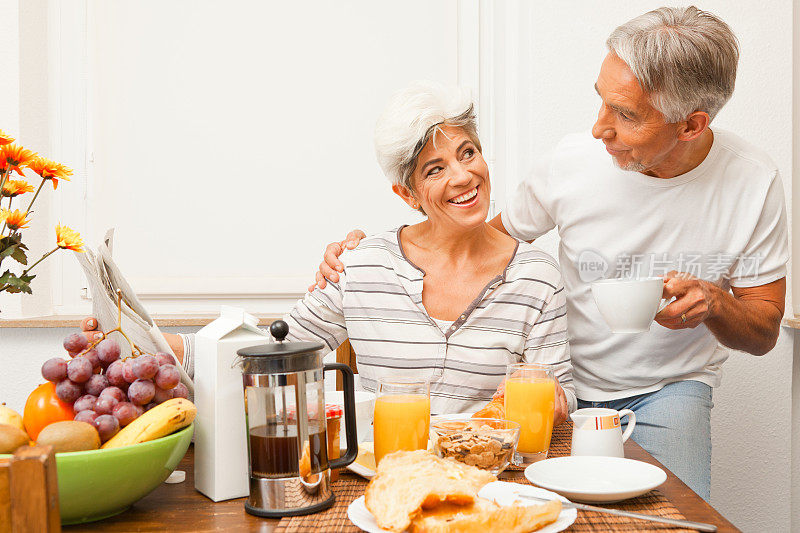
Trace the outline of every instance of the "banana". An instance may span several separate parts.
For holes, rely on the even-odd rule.
[[[157,439],[190,425],[196,416],[196,409],[193,403],[183,398],[174,398],[160,404],[138,417],[113,437],[100,447],[103,449],[121,447]]]

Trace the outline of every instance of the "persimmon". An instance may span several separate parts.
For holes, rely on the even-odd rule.
[[[74,411],[72,405],[62,401],[56,396],[56,383],[46,382],[35,389],[29,396],[24,407],[23,422],[28,435],[35,441],[42,429],[53,422],[74,420]]]

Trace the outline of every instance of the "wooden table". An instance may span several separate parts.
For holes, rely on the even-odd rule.
[[[194,489],[193,460],[195,456],[191,447],[177,469],[186,471],[186,481],[180,484],[163,484],[127,511],[117,516],[94,523],[63,527],[66,533],[103,531],[107,532],[171,532],[239,531],[272,532],[279,520],[258,518],[244,512],[243,499],[214,503]],[[631,439],[625,443],[625,454],[627,458],[639,460],[658,466],[667,473],[667,480],[659,489],[687,519],[718,525],[719,532],[740,531]],[[642,522],[642,531],[647,531],[647,522]]]

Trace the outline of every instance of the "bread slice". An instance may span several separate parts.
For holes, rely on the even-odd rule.
[[[397,532],[404,531],[411,523],[412,519],[421,513],[423,509],[431,508],[444,503],[463,505],[471,504],[477,497],[477,492],[484,485],[497,479],[494,475],[474,467],[459,463],[451,459],[441,459],[425,450],[403,451],[395,452],[384,457],[378,466],[377,473],[368,485],[365,495],[365,505],[375,518],[380,527]]]
[[[478,497],[472,504],[461,506],[450,504],[443,504],[431,509],[425,510],[412,521],[411,529],[412,533],[526,533],[538,530],[557,519],[562,508],[560,500],[554,500],[543,504],[526,506],[522,505],[499,506],[495,503]]]

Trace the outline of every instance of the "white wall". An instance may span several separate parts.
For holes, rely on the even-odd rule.
[[[133,284],[148,298],[172,294],[174,298],[248,293],[257,297],[249,306],[258,308],[276,293],[302,295],[326,241],[360,222],[370,231],[387,229],[414,216],[394,197],[374,158],[371,138],[375,120],[390,93],[414,79],[429,79],[458,84],[461,34],[457,1],[403,3],[343,2],[226,3],[153,0],[133,3],[88,2],[89,135],[88,196],[92,206],[88,216],[88,237],[94,242],[111,226],[117,227],[115,256]]]
[[[482,139],[491,138],[487,155],[496,181],[498,208],[535,157],[549,151],[563,134],[591,127],[599,102],[592,88],[604,53],[603,40],[616,25],[661,3],[656,1],[578,2],[483,2],[434,3],[448,36],[432,47],[427,41],[412,50],[415,58],[428,51],[440,58],[414,77],[458,78],[478,88]],[[141,168],[139,156],[155,145],[179,147],[178,156],[194,166],[197,152],[169,137],[176,120],[193,120],[200,133],[213,134],[178,98],[205,81],[200,76],[185,81],[169,77],[170,61],[195,61],[185,50],[201,46],[202,16],[185,19],[176,29],[187,46],[180,55],[166,50],[159,64],[151,66],[160,78],[149,79],[134,48],[141,46],[155,55],[159,39],[174,39],[166,21],[138,21],[141,14],[110,3],[90,3],[89,31],[83,38],[88,48],[100,37],[109,48],[85,68],[103,74],[115,59],[129,61],[145,78],[127,79],[117,74],[107,81],[105,97],[93,86],[94,103],[120,121],[120,132],[92,122],[96,147],[109,151],[103,156],[98,154],[95,175],[86,167],[71,186],[105,205],[87,204],[88,236],[95,241],[110,222],[120,227],[119,256],[124,270],[144,280],[154,272],[176,276],[184,266],[175,263],[169,244],[201,235],[169,202],[191,184],[198,167],[192,166],[188,177],[175,168]],[[722,387],[715,391],[713,419],[712,504],[744,531],[789,531],[791,503],[791,418],[792,335],[783,331],[777,348],[761,359],[737,353],[726,363]],[[715,122],[768,150],[782,171],[787,199],[791,203],[791,139],[792,5],[790,0],[776,0],[768,4],[717,0],[695,2],[728,20],[741,41],[742,52],[736,94]],[[59,56],[70,42],[80,41],[80,23],[69,26],[78,36],[53,31],[54,20],[63,20],[65,4],[46,0],[25,1],[0,0],[0,112],[0,129],[27,128],[58,152],[76,150],[80,144],[63,132],[42,134],[56,126],[37,115],[36,99],[20,92],[36,70],[29,63],[43,51],[17,35],[20,27],[49,27],[46,60],[50,62],[49,74],[72,80],[66,93],[80,89],[81,62],[71,72],[58,72],[56,66],[78,60]],[[297,270],[283,274],[311,275],[323,244],[353,226],[380,229],[368,203],[387,207],[385,225],[397,224],[405,216],[385,189],[372,158],[366,121],[346,130],[351,139],[336,138],[335,147],[356,157],[359,177],[371,173],[369,186],[341,190],[334,209],[320,213],[297,229],[314,239],[292,239],[276,244],[267,233],[277,227],[293,237],[296,225],[247,228],[264,255],[236,250],[237,276],[255,275],[260,262],[267,271],[294,253]],[[39,365],[57,350],[66,330],[0,330],[0,364],[15,371],[0,373],[0,399],[19,409],[37,377]],[[259,97],[251,83],[265,80],[236,61],[226,64],[222,55],[211,55],[223,74],[197,90],[209,100],[209,115],[234,131],[242,118],[227,116],[226,105],[240,114],[248,109],[245,100]],[[299,203],[309,194],[304,174],[289,162],[281,161],[267,176],[297,176],[279,194]],[[155,198],[155,208],[137,212],[124,202],[134,185],[163,187],[169,197]],[[412,71],[393,77],[376,77],[376,94],[360,93],[364,99],[374,96],[362,113],[374,113],[391,88],[403,84]],[[246,160],[265,163],[270,152],[234,135],[222,135],[223,143],[246,146]],[[351,34],[337,48],[343,71],[351,74],[358,66],[347,62],[363,42]],[[153,112],[140,118],[126,115],[125,102],[138,94],[154,102]],[[179,254],[193,259],[190,274],[215,276],[198,250],[183,244]],[[90,25],[99,21],[125,20],[138,31],[109,35]],[[75,280],[54,265],[52,308],[58,308],[58,292]],[[244,21],[239,43],[252,48],[272,40],[254,37],[251,21]],[[386,24],[385,11],[352,10],[363,24]],[[203,200],[200,211],[208,214],[218,205],[235,214],[236,202]],[[49,79],[50,93],[41,97],[62,114],[65,106],[52,101],[60,85]],[[240,169],[228,176],[220,172],[227,182],[241,188],[246,182]],[[416,18],[403,12],[394,30],[415,27]],[[354,178],[339,166],[331,173],[338,184],[347,184]],[[115,167],[109,154],[132,147],[136,150],[115,155],[133,164]],[[19,300],[0,299],[4,313],[21,309]],[[216,242],[227,235],[219,228],[201,225]],[[339,79],[334,71],[316,79],[323,88]],[[271,204],[245,197],[241,204],[252,210]],[[281,57],[267,65],[284,65],[292,49],[280,48]],[[149,305],[176,305],[168,293],[163,301],[152,299]],[[213,144],[202,144],[202,152],[219,159]],[[314,25],[331,43],[341,36]],[[52,206],[53,217],[70,209],[67,205]],[[380,31],[362,45],[377,47]],[[553,236],[540,241],[554,251]],[[183,4],[169,4],[174,18]],[[290,130],[291,138],[304,135],[305,129]],[[201,21],[194,34],[188,21]],[[276,90],[285,91],[282,80],[275,80]],[[165,97],[169,110],[156,106]],[[240,23],[220,15],[227,25]],[[272,34],[287,38],[277,27]],[[85,162],[71,162],[78,170]],[[246,196],[237,191],[230,198]],[[322,107],[316,113],[329,116]]]
[[[0,78],[0,119],[2,123],[0,129],[13,136],[19,130],[20,122],[20,60],[19,49],[20,45],[19,30],[19,11],[18,0],[0,0],[0,51],[0,70],[3,74]],[[0,309],[7,313],[17,314],[21,312],[21,299],[17,296],[0,294]]]
[[[794,343],[792,382],[792,402],[790,408],[792,415],[792,446],[791,455],[792,467],[791,474],[793,482],[791,496],[792,500],[791,521],[792,530],[796,531],[800,530],[800,421],[796,414],[800,412],[800,346],[796,330],[793,335]],[[793,81],[792,91],[793,97],[793,138],[796,142],[800,137],[800,7],[795,4],[793,11]],[[800,150],[794,149],[792,158],[794,174],[793,179],[793,191],[800,191]],[[792,290],[794,316],[800,315],[800,283],[793,283]],[[792,196],[792,213],[800,213],[800,192]],[[800,273],[800,262],[794,261],[792,271],[792,278],[797,280]],[[792,255],[796,256],[800,251],[800,242],[795,238],[792,243]]]

